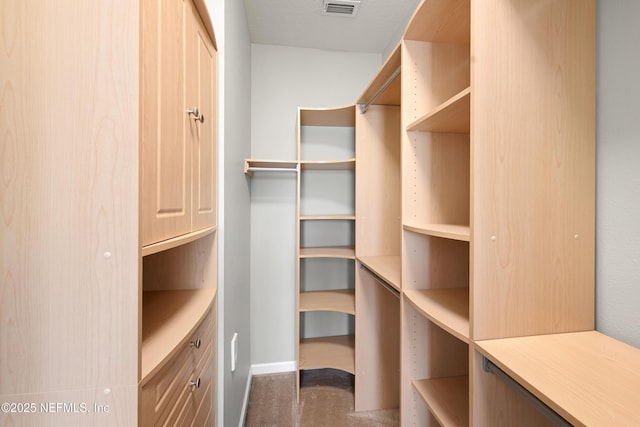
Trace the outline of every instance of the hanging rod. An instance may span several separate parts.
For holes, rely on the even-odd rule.
[[[364,265],[365,264],[360,263],[360,267],[359,268],[366,271],[372,275],[374,279],[375,280],[380,284],[387,290],[392,293],[395,297],[400,298],[400,292],[394,287],[384,280],[377,274]]]
[[[358,104],[359,109],[361,114],[364,114],[369,106],[378,98],[380,94],[386,90],[393,81],[400,73],[401,70],[399,66],[376,92],[367,103]]]
[[[502,370],[487,358],[483,355],[483,369],[484,371],[495,375],[507,384],[511,388],[524,398],[528,402],[545,416],[554,426],[563,427],[572,427],[572,425],[561,416],[510,376]]]

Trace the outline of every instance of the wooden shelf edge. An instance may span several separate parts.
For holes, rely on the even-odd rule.
[[[307,248],[300,248],[300,258],[332,258],[351,259],[355,259],[355,251],[354,247],[311,247]]]
[[[326,311],[337,312],[355,315],[355,289],[345,289],[343,290],[312,291],[300,292],[300,303],[299,312]]]
[[[217,231],[217,227],[213,226],[169,239],[141,247],[141,255],[142,257],[160,252],[190,243]]]
[[[412,381],[413,387],[420,396],[427,406],[432,414],[440,424],[444,426],[465,427],[469,425],[469,376],[455,376]]]
[[[345,335],[343,336],[335,336],[305,339],[301,339],[299,345],[299,355],[298,370],[331,368],[341,370],[355,375],[355,336],[351,335]]]
[[[217,288],[205,288],[205,289],[158,291],[147,291],[143,293],[142,314],[142,333],[140,355],[140,386],[144,385],[155,375],[189,338],[210,310],[217,294]]]
[[[357,257],[357,260],[362,263],[365,267],[391,286],[401,292],[401,259],[400,255],[394,256],[388,255],[390,256],[363,256]]]
[[[300,218],[301,221],[327,220],[345,220],[349,221],[357,219],[355,215],[301,215]]]
[[[470,133],[470,99],[471,87],[467,88],[455,95],[432,111],[419,118],[407,126],[407,131],[425,131],[447,133]]]
[[[468,226],[449,224],[403,224],[403,229],[408,231],[431,236],[469,242],[470,240],[470,227]]]
[[[250,177],[254,171],[277,172],[299,172],[299,162],[295,160],[273,160],[251,159],[244,159],[244,173]]]
[[[354,158],[350,158],[346,159],[326,160],[300,160],[300,170],[351,170],[355,169],[356,159]]]
[[[465,343],[470,344],[469,301],[469,288],[442,288],[440,289],[410,290],[404,290],[404,296],[411,305],[426,318],[441,328]]]

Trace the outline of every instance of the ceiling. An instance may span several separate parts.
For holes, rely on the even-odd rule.
[[[402,33],[420,0],[361,0],[356,17],[322,15],[324,0],[244,0],[250,35],[252,43],[290,46],[354,52],[381,53],[391,49]]]

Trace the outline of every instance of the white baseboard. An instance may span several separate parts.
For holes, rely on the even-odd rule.
[[[258,375],[279,373],[288,372],[294,372],[296,369],[296,361],[289,361],[287,362],[270,363],[262,364],[256,364],[252,365],[251,370],[251,375]]]
[[[252,365],[249,371],[241,413],[239,427],[244,427],[246,416],[252,380],[254,375],[272,374],[276,373],[293,372],[296,370],[296,361],[290,361],[288,362],[284,362],[261,364],[256,364]]]

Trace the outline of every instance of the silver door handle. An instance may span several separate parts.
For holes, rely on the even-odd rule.
[[[187,109],[186,111],[189,115],[193,115],[194,116],[194,120],[198,121],[202,123],[204,122],[204,115],[199,111],[198,107],[194,107],[193,109]]]

